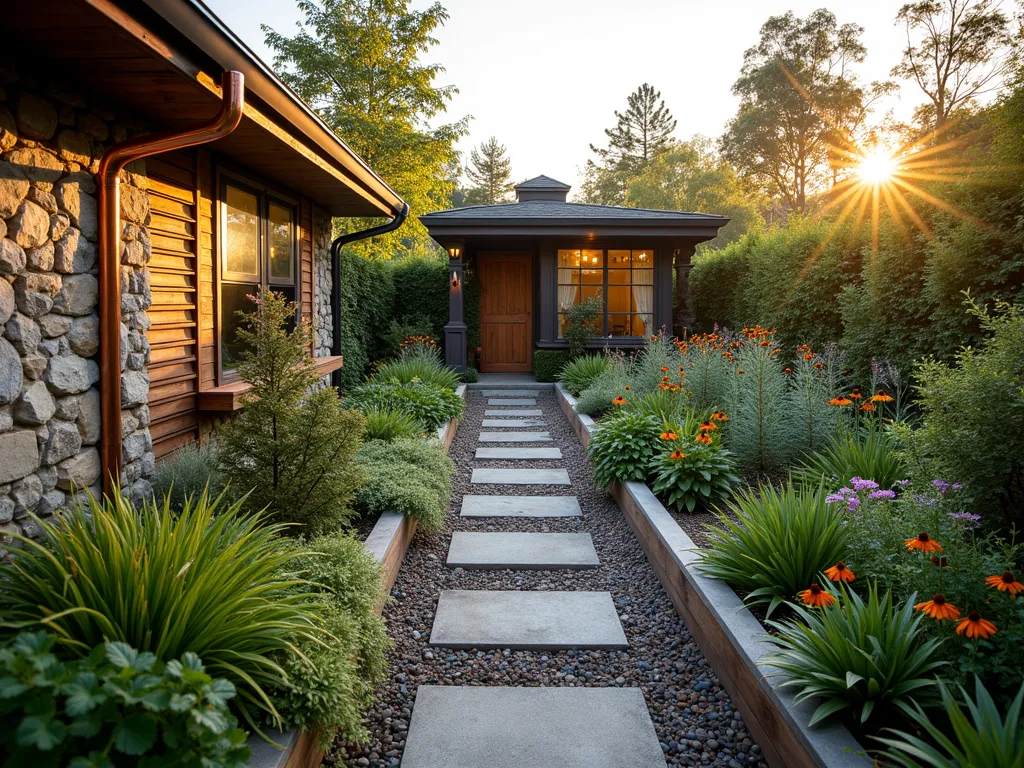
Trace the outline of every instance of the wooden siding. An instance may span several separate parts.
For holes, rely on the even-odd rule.
[[[311,201],[307,199],[302,199],[299,207],[298,220],[298,239],[300,263],[299,274],[299,289],[298,298],[300,318],[314,323],[314,283],[313,244],[314,237],[313,228],[313,206]]]
[[[197,155],[197,175],[199,199],[198,212],[200,237],[199,244],[199,346],[200,351],[199,384],[200,391],[217,386],[219,364],[216,331],[218,313],[217,308],[218,293],[216,289],[217,262],[216,225],[216,185],[213,153],[199,148]]]
[[[197,256],[202,246],[202,227],[198,226],[196,152],[182,151],[148,159],[145,164],[149,185],[151,255],[149,266],[152,301],[148,314],[151,324],[148,334],[150,357],[148,370],[150,377],[149,403],[154,454],[159,458],[198,437],[199,321],[199,266]]]

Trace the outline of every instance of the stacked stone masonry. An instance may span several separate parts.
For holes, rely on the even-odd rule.
[[[109,146],[145,129],[66,80],[0,64],[0,483],[0,557],[17,544],[7,534],[39,535],[30,511],[43,519],[66,507],[76,495],[100,491],[100,413],[98,352],[99,340],[97,261],[97,172],[100,158]],[[122,487],[137,501],[149,493],[155,461],[149,432],[147,311],[151,297],[147,264],[150,256],[149,215],[144,164],[128,168],[122,177],[121,340],[123,459]]]

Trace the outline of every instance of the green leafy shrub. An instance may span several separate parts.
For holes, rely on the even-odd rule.
[[[454,391],[459,384],[459,376],[457,372],[444,366],[436,349],[429,349],[418,345],[410,351],[401,355],[398,359],[382,364],[369,380],[376,383],[395,383],[406,384],[417,380],[432,387]]]
[[[369,260],[350,247],[342,250],[340,285],[342,311],[340,319],[341,328],[340,345],[345,364],[340,370],[343,391],[359,384],[373,359],[380,356],[379,352],[386,344],[384,337],[396,315],[393,308],[395,295],[393,268],[389,262]]]
[[[743,289],[749,280],[749,253],[761,243],[761,236],[757,234],[748,234],[722,248],[704,251],[695,256],[689,278],[691,300],[696,321],[696,329],[704,333],[712,333],[723,327],[738,329],[751,322],[753,316],[744,305]]]
[[[828,446],[810,455],[795,476],[799,481],[815,486],[824,481],[832,489],[848,484],[853,477],[874,480],[883,489],[893,488],[898,481],[906,479],[907,469],[895,443],[880,423],[872,422],[862,429],[832,437]]]
[[[726,581],[732,586],[748,592],[746,600],[753,603],[768,603],[769,616],[781,602],[790,599],[819,579],[818,574],[845,558],[847,538],[841,515],[826,503],[824,487],[800,489],[788,483],[781,491],[762,483],[756,490],[744,489],[736,493],[727,504],[727,511],[718,515],[717,525],[708,526],[709,548],[702,551],[701,569],[710,576]]]
[[[167,497],[161,505],[148,501],[138,510],[118,492],[100,502],[90,496],[89,504],[62,516],[58,524],[40,520],[40,540],[24,539],[17,559],[0,564],[0,637],[43,623],[56,632],[61,653],[81,657],[106,640],[123,642],[166,662],[190,652],[202,657],[213,675],[230,680],[238,691],[237,707],[251,724],[253,708],[263,710],[278,724],[280,719],[266,689],[277,684],[284,673],[273,656],[293,649],[296,642],[322,638],[316,596],[301,588],[295,580],[284,576],[300,553],[282,534],[283,525],[265,525],[257,516],[240,516],[238,503],[228,507],[204,494],[186,503],[180,513],[173,511]]]
[[[925,615],[914,612],[913,597],[901,605],[895,604],[890,591],[880,597],[877,585],[871,584],[865,601],[851,589],[843,587],[831,594],[839,603],[821,610],[794,605],[798,620],[770,623],[778,632],[767,638],[777,649],[764,662],[783,671],[785,679],[781,686],[799,688],[794,701],[821,700],[810,720],[812,726],[834,714],[842,713],[859,728],[899,715],[918,699],[930,702],[935,684],[934,673],[944,663],[934,658],[941,641],[935,638],[927,638],[921,625]]]
[[[460,418],[464,410],[464,400],[451,389],[443,389],[418,381],[405,383],[381,383],[369,382],[353,389],[347,401],[349,405],[362,411],[373,409],[381,409],[401,411],[419,420],[428,431],[432,431],[454,418]]]
[[[401,438],[414,438],[424,434],[424,427],[416,418],[403,411],[375,408],[371,408],[364,413],[365,425],[364,437],[365,441],[376,440],[388,441]]]
[[[404,258],[393,260],[389,263],[393,288],[391,314],[398,322],[410,324],[414,321],[422,323],[428,329],[427,334],[437,339],[443,338],[443,327],[448,322],[449,310],[450,273],[448,269],[447,259],[425,258]]]
[[[218,496],[225,489],[226,479],[218,464],[218,453],[216,443],[209,441],[202,443],[190,443],[176,450],[173,454],[157,464],[156,473],[151,481],[155,497],[159,499],[170,496],[172,508],[181,509],[189,497],[201,495],[207,489],[212,496]],[[233,491],[243,493],[250,489],[234,487]]]
[[[971,313],[979,320],[988,338],[978,349],[964,348],[957,354],[955,367],[930,359],[919,365],[917,371],[921,427],[912,434],[912,449],[927,458],[935,475],[964,483],[981,513],[999,512],[1006,525],[1024,523],[1024,408],[1024,307],[998,304],[996,314],[990,314],[970,302]],[[998,423],[998,439],[993,439],[993,427]]]
[[[428,318],[422,315],[412,315],[402,320],[394,319],[392,320],[382,341],[382,347],[377,353],[383,358],[393,358],[401,355],[403,342],[410,337],[428,337],[437,338],[439,332]]]
[[[617,397],[623,397],[627,402],[640,393],[632,391],[631,380],[629,376],[629,367],[621,355],[614,355],[607,358],[610,362],[607,370],[594,379],[590,385],[580,393],[575,409],[579,413],[594,416],[599,416],[616,407],[613,403]]]
[[[664,440],[661,449],[652,462],[651,473],[651,490],[669,506],[679,511],[693,512],[697,507],[708,507],[714,502],[727,498],[740,479],[734,475],[730,452],[720,447],[718,442],[708,445],[695,441],[692,437],[680,435],[676,440]]]
[[[606,355],[585,355],[570,360],[564,364],[558,375],[558,380],[562,382],[573,396],[577,397],[604,373],[608,371],[612,364],[611,360]]]
[[[920,735],[893,729],[886,729],[892,736],[876,737],[890,748],[885,754],[886,761],[904,768],[965,768],[979,766],[990,768],[1021,768],[1024,764],[1024,720],[1021,715],[1024,704],[1024,685],[1020,690],[1003,718],[993,698],[976,677],[974,698],[960,685],[960,695],[970,719],[965,714],[960,704],[941,680],[938,685],[949,728],[937,726],[934,718],[915,703],[908,714]],[[927,734],[931,742],[920,736]]]
[[[438,440],[398,439],[388,443],[374,441],[363,444],[356,456],[357,463],[367,480],[356,496],[356,507],[366,515],[375,516],[388,511],[406,514],[418,520],[420,525],[428,532],[440,530],[447,512],[451,494],[451,480],[456,468]]]
[[[558,380],[559,373],[569,359],[568,351],[562,350],[556,350],[536,349],[533,354],[533,372],[537,382],[554,382]]]
[[[348,741],[362,742],[369,736],[362,717],[372,705],[374,687],[385,680],[387,668],[385,653],[391,646],[384,621],[375,610],[385,597],[382,587],[383,568],[359,541],[346,534],[336,533],[311,540],[291,566],[319,592],[323,605],[324,627],[331,637],[326,643],[306,641],[298,643],[299,653],[281,654],[280,662],[287,674],[288,685],[275,690],[273,695],[285,724],[306,729],[321,727],[325,738],[340,730]]]
[[[589,297],[583,301],[568,308],[564,314],[563,337],[568,346],[569,359],[578,357],[584,354],[587,344],[595,333],[595,329],[601,321],[603,310],[603,298],[599,297]]]
[[[613,482],[642,481],[646,479],[651,461],[660,447],[660,437],[662,422],[650,415],[623,410],[619,410],[603,419],[589,441],[588,452],[597,485],[602,488]]]
[[[475,367],[467,366],[459,371],[459,378],[462,383],[476,383],[479,378],[479,372]]]
[[[43,632],[21,634],[0,651],[0,740],[8,767],[72,765],[76,768],[110,768],[141,765],[183,768],[200,765],[241,768],[248,765],[250,755],[243,732],[228,709],[228,703],[236,694],[231,681],[210,677],[195,653],[184,653],[180,660],[160,661],[150,652],[140,653],[124,642],[102,642],[82,659],[62,663],[54,653],[55,638]]]
[[[246,325],[238,330],[238,336],[248,347],[238,368],[241,379],[251,385],[251,391],[243,396],[243,411],[220,428],[218,439],[220,465],[235,489],[250,492],[245,503],[250,510],[266,510],[274,521],[300,524],[310,532],[324,532],[342,526],[352,515],[350,500],[359,478],[352,470],[352,457],[362,437],[363,421],[361,414],[344,410],[334,387],[318,387],[319,377],[308,353],[312,342],[311,327],[305,322],[289,332],[286,327],[296,308],[280,294],[261,289],[255,312],[246,316]]]

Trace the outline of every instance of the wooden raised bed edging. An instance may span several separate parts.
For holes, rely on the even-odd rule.
[[[250,768],[315,768],[321,764],[326,750],[320,747],[319,734],[315,731],[297,731],[292,729],[284,732],[270,733],[271,737],[285,749],[281,749],[254,735],[249,737],[247,742],[251,751]],[[396,579],[403,560],[417,528],[417,521],[398,512],[383,512],[363,544],[384,567],[384,592],[388,594]],[[453,442],[459,421],[454,418],[437,430],[437,439],[441,441],[447,451]],[[464,384],[457,387],[456,392],[464,401],[466,389]],[[377,608],[378,614],[383,608],[383,601]]]
[[[848,730],[840,724],[808,726],[814,707],[813,703],[794,704],[792,692],[781,688],[777,670],[756,663],[771,650],[765,629],[725,582],[707,577],[698,569],[699,549],[644,483],[630,482],[608,486],[669,597],[756,739],[768,763],[775,768],[866,768],[873,763]],[[560,383],[555,390],[559,404],[584,447],[596,425],[591,417],[575,413],[575,400]]]

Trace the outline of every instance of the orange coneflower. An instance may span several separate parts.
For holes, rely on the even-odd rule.
[[[873,412],[876,410],[876,406],[873,404],[868,402],[861,405],[860,408],[861,411],[869,412]]]
[[[786,367],[782,370],[784,374],[788,374],[792,373],[792,368],[790,367]]]
[[[1024,584],[1016,580],[1013,574],[1010,570],[1006,570],[1000,575],[987,577],[985,580],[988,585],[1002,592],[1007,592],[1015,596],[1019,593],[1024,592]]]
[[[663,382],[666,382],[670,381],[670,377],[668,376],[664,376],[662,379]]]
[[[706,445],[712,445],[712,439],[708,433],[703,432],[695,438],[696,441]]]
[[[812,583],[809,588],[798,593],[798,596],[804,603],[813,607],[826,607],[832,605],[836,600],[834,596],[825,591],[816,583]]]
[[[711,419],[714,421],[727,421],[729,416],[723,411],[717,411],[711,414]]]
[[[700,426],[700,431],[705,432],[718,430],[717,425],[711,421],[704,421]]]
[[[855,574],[847,568],[845,562],[841,561],[834,566],[829,568],[825,571],[825,575],[832,581],[849,582],[855,580]]]
[[[823,363],[819,362],[814,363],[814,368],[819,369],[819,370],[824,368]]]
[[[738,369],[737,372],[738,375],[740,375],[744,374],[744,370],[742,369]]]
[[[871,402],[892,402],[895,400],[890,396],[883,390],[878,390],[877,394],[873,395],[870,399]]]
[[[761,342],[760,346],[763,347],[768,347],[770,346],[772,342],[768,340],[765,340]]]
[[[968,613],[967,617],[960,621],[956,628],[956,634],[966,634],[968,639],[987,639],[997,632],[997,628],[992,622],[982,618],[977,610],[972,610]]]
[[[631,389],[630,385],[625,385],[624,389],[627,391],[630,391]]]
[[[942,546],[937,542],[929,537],[927,533],[921,532],[915,537],[904,541],[905,545],[908,551],[937,552],[943,551]]]
[[[937,593],[931,600],[916,604],[914,609],[922,611],[926,615],[939,621],[947,619],[955,619],[959,617],[960,611],[954,606],[946,601],[943,595]]]
[[[847,406],[852,404],[851,400],[841,395],[835,397],[831,400],[827,402],[827,405],[832,406]]]
[[[663,373],[667,373],[669,369],[668,366],[664,366],[660,369]]]
[[[666,391],[670,388],[669,387],[664,381],[659,384],[659,389]]]
[[[620,395],[614,398],[612,402],[614,405],[619,406],[623,405],[627,403],[627,399]]]
[[[813,359],[814,358],[814,354],[810,352],[808,352],[804,354],[803,358],[805,361],[809,361]]]
[[[857,400],[862,399],[862,394],[859,388],[854,388],[851,392],[849,396],[851,400]]]
[[[672,460],[681,460],[686,458],[686,455],[680,450],[674,450],[668,457]]]
[[[665,440],[674,440],[678,439],[678,435],[671,431],[666,431],[660,434],[660,439]]]

